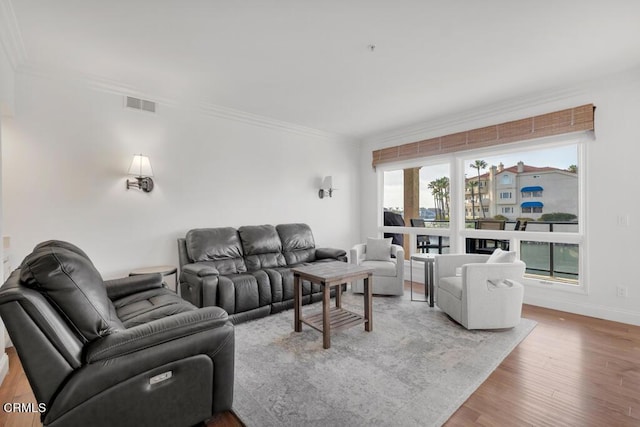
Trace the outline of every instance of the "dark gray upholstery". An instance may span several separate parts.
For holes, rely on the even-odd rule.
[[[40,244],[11,275],[0,290],[0,314],[9,332],[37,401],[46,405],[46,410],[41,416],[44,426],[138,426],[143,425],[166,426],[190,426],[210,418],[214,413],[231,409],[232,404],[234,372],[234,330],[226,312],[218,307],[197,308],[162,286],[161,275],[136,276],[104,282],[84,252],[65,242],[53,242]],[[149,379],[165,372],[172,372],[171,379],[152,385]]]
[[[307,262],[312,262],[316,260],[316,256],[315,242],[310,227],[305,224],[282,224],[277,226],[277,230],[283,245],[283,250],[286,261],[288,265],[292,265]]]
[[[38,244],[34,247],[33,252],[37,252],[42,249],[47,248],[55,247],[62,248],[66,249],[79,255],[90,261],[88,255],[81,249],[75,245],[65,241],[55,240],[48,240]]]
[[[286,265],[285,258],[282,253],[282,244],[275,227],[271,225],[261,225],[259,226],[243,226],[238,229],[244,252],[245,263],[248,270],[253,271],[265,268],[281,267]]]
[[[115,309],[108,296],[100,275],[88,258],[70,250],[59,246],[42,246],[25,258],[21,265],[20,281],[26,286],[41,292],[60,310],[85,343],[104,336],[124,327],[116,315]]]
[[[224,228],[197,229],[189,231],[186,236],[186,247],[189,258],[195,262],[209,262],[222,274],[233,274],[247,271],[244,261],[242,247],[237,231],[229,226]]]
[[[232,228],[197,229],[189,231],[184,239],[178,239],[179,260],[181,269],[180,282],[182,297],[200,307],[214,305],[225,309],[234,323],[261,317],[293,307],[293,275],[290,267],[321,262],[346,261],[346,254],[344,250],[328,248],[316,248],[314,238],[309,226],[305,224],[283,224],[275,227],[271,225],[243,226],[236,230]],[[321,300],[320,285],[303,282],[303,304]],[[243,265],[246,270],[220,269],[221,254],[231,254],[237,265]]]

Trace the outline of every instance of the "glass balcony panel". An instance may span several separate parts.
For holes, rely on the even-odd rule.
[[[520,248],[520,259],[527,264],[526,273],[550,277],[550,244],[547,242],[523,241],[522,240]]]
[[[527,241],[521,241],[520,248],[520,259],[526,263],[526,274],[538,277],[542,277],[559,280],[566,283],[578,284],[579,275],[579,246],[575,244],[556,243]]]
[[[579,248],[577,244],[567,244],[557,243],[552,246],[554,246],[553,255],[554,277],[577,280],[579,272]]]

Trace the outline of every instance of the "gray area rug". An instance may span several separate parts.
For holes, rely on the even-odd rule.
[[[236,326],[236,372],[233,410],[247,426],[440,426],[451,416],[503,360],[535,327],[536,322],[524,318],[517,328],[499,331],[467,331],[449,318],[440,310],[421,302],[412,302],[406,297],[374,297],[373,332],[366,333],[363,324],[331,335],[331,349],[323,350],[321,333],[304,324],[302,333],[293,332],[293,309]],[[343,307],[362,314],[363,297],[346,292],[343,298]],[[321,304],[317,303],[303,308],[303,315],[321,310]]]

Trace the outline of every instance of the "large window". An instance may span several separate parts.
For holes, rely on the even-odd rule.
[[[403,170],[392,170],[388,171],[384,171],[383,180],[383,209],[386,211],[391,211],[403,215],[404,211],[404,181]]]
[[[578,194],[579,184],[577,163],[578,155],[577,145],[573,144],[567,146],[533,149],[524,151],[506,152],[495,151],[482,155],[464,158],[466,188],[476,189],[474,196],[468,190],[465,199],[465,205],[470,205],[479,200],[483,204],[482,209],[492,218],[497,215],[506,216],[505,220],[514,221],[519,219],[529,221],[557,221],[560,217],[577,225],[579,214],[579,199]],[[515,206],[513,214],[504,215],[500,210],[507,200]],[[524,217],[520,214],[529,214]]]
[[[467,217],[467,221],[475,222],[484,219],[505,221],[504,230],[549,233],[559,232],[578,233],[580,212],[578,161],[578,144],[570,144],[565,146],[543,147],[518,151],[504,151],[498,148],[473,157],[465,157],[465,184],[468,188],[474,182],[482,182],[481,190],[484,214]],[[551,242],[533,239],[525,239],[523,234],[522,239],[496,240],[495,247],[506,247],[520,251],[520,257],[527,265],[527,272],[530,277],[546,280],[557,280],[567,283],[579,284],[579,245],[569,242]],[[491,252],[495,246],[480,247],[475,243],[486,240],[467,238],[466,252]],[[467,191],[465,199],[466,210],[473,203]],[[508,247],[515,244],[519,247]]]
[[[437,229],[448,228],[451,214],[451,200],[449,170],[450,164],[431,164],[419,165],[401,169],[383,170],[383,209],[385,213],[383,217],[388,219],[392,216],[389,212],[398,215],[402,216],[402,220],[407,227],[419,227],[429,229]],[[449,237],[426,229],[423,233],[417,233],[411,236],[415,246],[413,250],[423,252],[445,253],[449,252]],[[409,236],[404,234],[402,241],[406,241]]]
[[[419,176],[419,216],[428,221],[432,221],[434,226],[442,226],[448,224],[451,212],[450,187],[449,168],[449,164],[439,164],[420,167]]]
[[[419,171],[419,184],[415,185],[414,179],[407,181],[406,169],[384,170],[384,208],[404,213],[404,196],[412,193],[411,188],[417,187],[419,203],[417,214],[431,228],[442,227],[437,235],[450,246],[452,252],[475,252],[478,248],[474,246],[477,241],[487,241],[487,230],[477,230],[482,220],[502,221],[504,226],[499,230],[492,231],[494,246],[515,250],[527,266],[526,274],[531,284],[569,286],[575,289],[584,288],[580,272],[583,262],[583,233],[581,222],[584,188],[584,172],[581,167],[581,140],[562,141],[559,136],[556,140],[497,146],[480,150],[450,154],[437,164],[410,163],[406,166]],[[409,217],[405,215],[406,226],[410,226]],[[453,169],[457,172],[454,177],[449,174]]]

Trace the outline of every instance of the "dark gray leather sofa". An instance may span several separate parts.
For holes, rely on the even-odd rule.
[[[316,248],[312,232],[308,224],[282,224],[275,226],[271,225],[243,226],[237,229],[229,227],[190,230],[184,238],[178,238],[181,296],[197,306],[220,306],[228,312],[230,320],[235,323],[261,317],[293,307],[293,274],[290,267],[332,261],[347,261],[346,252],[340,249]],[[321,300],[320,285],[303,282],[303,304]]]
[[[38,245],[0,289],[0,314],[9,332],[37,401],[47,406],[41,417],[44,426],[190,426],[210,418],[214,413],[232,409],[234,370],[234,329],[225,311],[217,307],[197,308],[162,286],[161,275],[136,276],[104,282],[86,254],[75,246],[65,242],[49,241]]]

